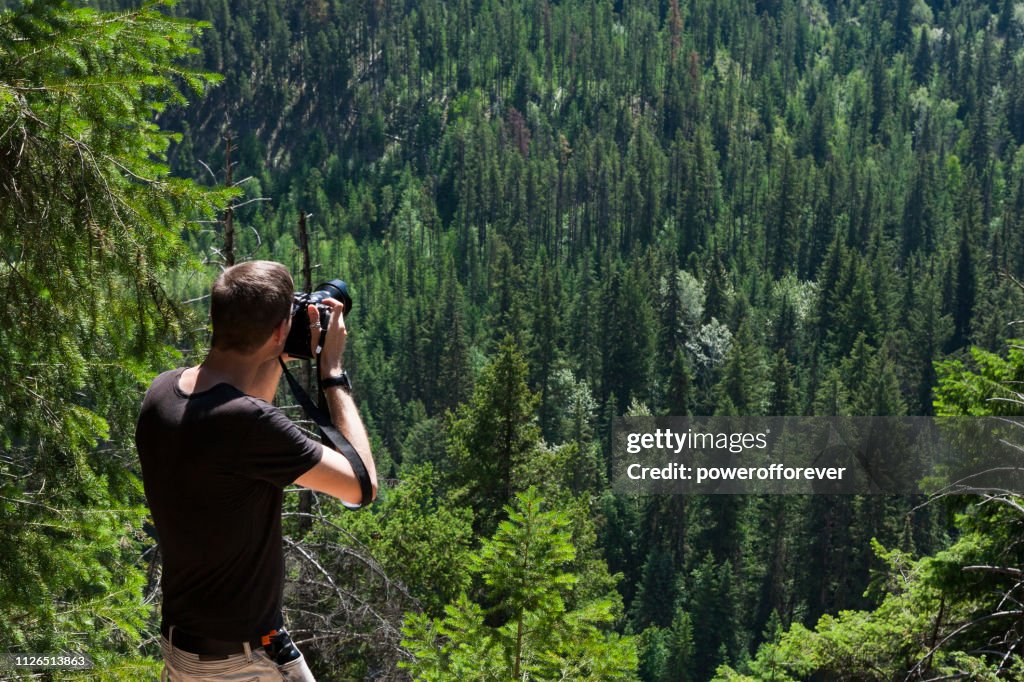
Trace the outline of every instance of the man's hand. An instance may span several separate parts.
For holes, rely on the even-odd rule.
[[[331,315],[319,361],[321,378],[340,375],[343,368],[343,356],[347,340],[347,330],[344,318],[344,304],[332,298],[327,298],[320,303],[331,308]],[[316,347],[320,344],[321,334],[319,312],[315,305],[310,305],[307,310],[310,322],[312,349],[315,356]]]
[[[320,302],[333,310],[328,330],[336,328],[336,321],[340,326],[341,334],[330,334],[330,339],[340,339],[340,345],[337,351],[337,375],[341,370],[341,363],[347,335],[343,317],[344,304],[331,297]],[[307,308],[307,315],[310,332],[310,356],[316,358],[322,334],[319,311],[316,305],[310,304]],[[326,362],[328,357],[324,348],[320,359],[321,367],[329,367]],[[282,353],[280,357],[285,363],[295,359],[286,353]],[[328,377],[328,372],[321,372],[321,376]]]

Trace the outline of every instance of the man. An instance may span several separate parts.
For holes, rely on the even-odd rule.
[[[284,570],[281,527],[282,488],[294,482],[358,506],[362,489],[351,465],[343,455],[307,437],[272,403],[281,374],[280,359],[292,322],[293,281],[285,268],[277,263],[256,260],[228,268],[215,280],[211,294],[212,348],[199,366],[165,372],[154,380],[143,403],[135,435],[146,494],[153,517],[163,558],[162,648],[165,665],[162,680],[314,680],[307,665],[283,628],[282,601]],[[352,398],[342,361],[347,335],[341,302],[325,299],[332,312],[320,360],[320,370],[332,422],[350,442],[364,464],[376,496],[376,473],[367,435]],[[314,350],[321,340],[320,318],[314,305],[307,310]]]

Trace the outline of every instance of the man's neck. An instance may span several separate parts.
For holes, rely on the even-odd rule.
[[[227,383],[244,393],[250,393],[260,369],[265,359],[257,353],[249,355],[212,348],[201,364],[186,371],[183,383],[192,384],[191,393],[207,390],[220,383]]]

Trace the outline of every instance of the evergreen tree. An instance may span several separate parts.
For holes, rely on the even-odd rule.
[[[653,389],[650,375],[655,333],[655,316],[652,309],[652,301],[643,294],[644,288],[635,273],[623,273],[616,269],[612,274],[604,295],[602,341],[601,349],[603,374],[601,397],[605,401],[614,396],[617,405],[625,407],[635,397],[643,400]]]
[[[719,664],[728,662],[729,657],[738,654],[737,643],[738,625],[731,564],[727,561],[721,564],[716,563],[711,553],[707,553],[685,583],[680,585],[685,611],[692,619],[692,652],[689,669],[694,679],[709,679]]]
[[[708,324],[713,318],[722,319],[729,304],[726,287],[725,274],[717,254],[712,259],[707,282],[707,292],[704,309],[703,323]]]
[[[539,397],[530,391],[526,383],[527,365],[514,339],[507,335],[492,360],[482,371],[469,402],[460,406],[452,416],[448,430],[448,454],[455,461],[454,481],[457,485],[456,498],[469,504],[475,513],[475,530],[487,532],[495,527],[500,511],[520,489],[519,483],[525,467],[529,466],[539,444],[540,432],[533,416]]]
[[[906,405],[901,393],[895,366],[888,350],[892,344],[888,342],[883,344],[882,349],[872,355],[867,368],[867,373],[852,396],[852,408],[855,415],[901,416],[906,413]]]
[[[749,321],[743,321],[726,357],[721,380],[715,389],[721,414],[755,415],[763,413],[763,403],[766,393],[766,371],[762,347],[755,341]]]
[[[531,384],[536,387],[540,395],[539,417],[542,430],[546,436],[552,435],[553,427],[557,417],[552,399],[552,389],[551,380],[554,374],[559,350],[559,319],[557,313],[560,304],[549,264],[545,261],[540,267],[539,276],[533,279],[538,280],[535,302],[532,306],[532,325],[530,354]]]
[[[793,368],[787,359],[784,351],[780,349],[776,354],[774,365],[771,374],[771,382],[772,386],[768,404],[768,414],[778,416],[792,416],[797,414],[798,408],[796,390],[792,380]]]
[[[932,59],[927,27],[922,27],[918,44],[913,61],[913,77],[915,82],[921,85],[927,84],[930,78],[932,66]]]
[[[839,284],[840,289],[849,292],[840,302],[836,314],[835,326],[832,336],[835,351],[842,354],[849,352],[859,335],[863,335],[868,343],[876,343],[883,324],[879,314],[877,302],[879,295],[885,293],[876,291],[872,284],[871,275],[864,259],[856,258],[845,273],[844,281]]]
[[[891,97],[887,71],[883,54],[880,48],[876,46],[870,65],[871,104],[870,133],[877,136],[880,132],[882,124],[889,110]]]
[[[966,223],[962,225],[957,255],[953,316],[954,332],[949,345],[951,349],[962,348],[968,341],[971,334],[971,325],[977,293],[977,275],[972,243],[968,227]]]
[[[694,635],[694,628],[692,619],[688,613],[680,608],[677,608],[670,627],[667,632],[666,645],[668,651],[666,673],[659,681],[670,682],[690,682],[698,679],[693,670],[695,654]]]
[[[911,362],[916,370],[916,405],[912,406],[911,414],[932,414],[933,395],[932,391],[938,381],[934,363],[953,330],[950,316],[941,314],[940,292],[933,276],[924,281],[920,289],[921,293],[914,300],[908,314],[911,331],[909,343],[912,355]]]
[[[767,238],[767,245],[771,250],[770,263],[769,267],[773,275],[777,278],[792,270],[795,264],[795,257],[800,236],[800,216],[799,207],[801,203],[797,181],[798,170],[788,147],[782,151],[783,158],[776,205],[772,213],[774,224]]]
[[[0,316],[0,444],[0,527],[0,638],[8,651],[35,652],[88,651],[100,676],[140,678],[154,673],[137,654],[148,627],[149,606],[140,599],[147,582],[140,556],[148,544],[143,531],[145,513],[132,443],[133,424],[144,385],[177,355],[168,344],[195,323],[175,305],[164,287],[169,269],[191,264],[179,238],[193,219],[208,219],[227,198],[168,175],[165,153],[173,136],[153,123],[153,113],[205,90],[213,76],[181,66],[201,28],[194,22],[167,18],[158,2],[127,12],[107,13],[54,0],[44,0],[0,11],[0,127],[0,250],[4,255],[0,284],[8,294]]]
[[[672,624],[676,590],[673,556],[655,544],[644,563],[636,597],[631,606],[631,622],[637,629],[642,630],[650,626],[665,628]]]
[[[847,414],[847,397],[842,376],[838,369],[830,369],[815,396],[811,414],[815,415],[836,416]]]
[[[902,51],[909,47],[912,36],[911,21],[911,12],[913,5],[912,0],[897,0],[893,27],[895,43],[895,50]]]
[[[438,384],[434,393],[439,399],[438,406],[442,409],[452,409],[469,398],[472,385],[469,354],[470,346],[461,290],[452,272],[445,281],[443,292],[443,303],[438,315],[433,339],[443,339],[443,344],[439,354],[440,364],[437,376]]]
[[[634,678],[637,660],[634,640],[606,631],[614,618],[613,599],[604,597],[570,608],[570,598],[580,579],[578,574],[565,570],[576,554],[567,514],[558,510],[546,511],[536,491],[530,490],[517,496],[515,507],[506,507],[508,517],[472,558],[471,569],[486,589],[492,607],[486,610],[464,593],[446,609],[446,617],[434,620],[418,614],[407,618],[403,643],[411,652],[414,660],[403,664],[416,680],[485,679],[527,679],[629,680]]]
[[[685,416],[691,414],[694,402],[692,385],[693,379],[688,360],[681,348],[676,353],[671,365],[669,377],[666,406],[669,414],[676,416]]]

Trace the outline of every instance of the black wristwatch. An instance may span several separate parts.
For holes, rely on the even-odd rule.
[[[347,393],[351,393],[353,389],[351,380],[346,371],[342,371],[340,375],[322,379],[320,385],[322,389],[324,389],[339,386]]]

